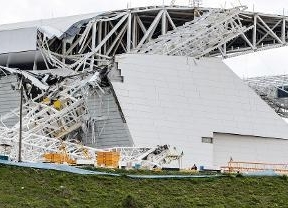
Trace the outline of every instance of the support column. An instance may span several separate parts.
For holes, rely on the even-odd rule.
[[[104,22],[104,37],[107,35],[108,31],[108,22]],[[108,39],[103,46],[103,54],[106,55],[108,41]]]
[[[161,22],[162,29],[161,31],[163,36],[164,35],[167,33],[167,24],[166,13],[166,9],[163,8],[164,11],[162,15],[162,24]]]
[[[37,64],[38,56],[38,52],[36,52],[34,58],[33,67],[33,71],[36,70],[37,70]],[[64,61],[65,63],[65,58]],[[62,59],[63,61],[63,58]]]
[[[256,44],[257,40],[256,42],[257,34],[257,16],[258,15],[254,14],[254,20],[253,35],[253,44],[254,48],[256,48]]]
[[[65,63],[66,48],[67,43],[66,39],[63,39],[62,42],[62,56],[63,54],[62,62]]]
[[[282,26],[281,35],[281,39],[284,44],[286,43],[285,35],[286,27],[286,21],[285,17],[283,17]]]
[[[137,22],[135,14],[133,17],[133,25],[132,40],[133,47],[134,49],[137,45],[137,33],[136,35],[137,31]]]
[[[102,39],[102,22],[99,22],[98,25],[98,33],[97,37],[98,35],[98,40],[97,41],[98,45],[101,43]],[[100,48],[98,52],[101,54],[101,50],[102,52],[101,48]]]
[[[92,41],[91,45],[92,43],[91,47],[93,51],[96,46],[96,22],[94,22],[92,28]],[[91,70],[93,69],[94,61],[94,55],[92,55],[90,64],[90,68]]]
[[[130,52],[131,48],[131,21],[132,21],[131,17],[131,13],[130,11],[127,19],[128,26],[127,24],[127,42],[126,46],[127,52]]]
[[[21,84],[20,89],[20,110],[19,115],[20,113],[19,118],[20,116],[19,121],[19,138],[18,155],[18,162],[22,162],[22,153],[21,155],[22,151],[22,131],[23,115],[22,110],[23,112],[23,81],[22,83],[23,79],[23,76],[22,76],[20,84]]]

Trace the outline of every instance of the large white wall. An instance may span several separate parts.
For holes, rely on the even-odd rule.
[[[124,82],[116,82],[112,83],[127,122],[133,140],[136,146],[154,146],[158,144],[169,144],[184,151],[183,166],[188,167],[194,164],[208,166],[213,166],[213,144],[202,143],[201,137],[213,137],[213,132],[219,132],[282,138],[288,139],[288,125],[263,101],[247,86],[218,58],[203,58],[199,60],[183,57],[135,54],[126,54],[116,58],[121,74],[124,78]]]
[[[0,54],[6,53],[19,52],[27,51],[36,50],[37,34],[37,28],[36,27],[32,27],[30,28],[26,28],[16,29],[12,30],[0,31],[0,38],[1,42],[0,46]]]
[[[214,158],[213,158],[215,166],[227,166],[227,163],[232,157],[233,161],[244,162],[259,162],[279,164],[288,162],[288,142],[287,140],[271,138],[248,136],[235,135],[227,134],[215,133],[213,138],[214,140],[213,147],[214,145]]]
[[[20,102],[20,95],[19,91],[13,90],[12,89],[11,84],[17,82],[17,77],[13,75],[8,75],[10,76],[6,76],[0,77],[0,126],[4,126],[11,127],[15,125],[19,120],[19,117],[15,115],[8,119],[3,121],[2,119],[5,114],[9,113],[16,108],[19,108]]]

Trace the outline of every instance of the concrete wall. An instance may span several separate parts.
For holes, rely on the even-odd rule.
[[[218,133],[214,133],[213,140],[213,145],[214,147],[213,152],[214,160],[213,162],[215,166],[226,166],[231,157],[233,161],[250,162],[259,162],[279,164],[283,163],[287,163],[288,157],[288,140],[272,138],[259,137],[227,134]]]
[[[89,133],[84,139],[85,144],[89,146],[100,148],[128,146],[132,146],[133,144],[125,119],[122,118],[112,92],[109,88],[105,88],[105,96],[100,92],[91,94],[88,96],[87,103],[89,115],[95,122],[93,127],[93,122],[89,122]],[[94,131],[94,133],[91,132]]]
[[[95,121],[93,129],[92,124],[90,121],[89,128],[89,133],[83,136],[84,143],[89,146],[100,148],[127,146],[133,146],[133,142],[130,135],[125,119],[122,118],[117,105],[114,97],[111,90],[109,88],[105,89],[106,93],[101,98],[97,95],[101,92],[90,94],[87,99],[87,104],[90,115]],[[11,83],[17,84],[16,77],[11,75],[12,76],[5,76],[0,78],[0,116],[2,116],[14,109],[19,107],[20,96],[19,92],[12,90]],[[11,127],[17,123],[19,118],[15,116],[13,118],[3,121],[4,125]],[[93,134],[95,136],[94,141],[92,138]],[[92,133],[92,129],[94,130],[94,134]]]
[[[6,76],[0,77],[0,118],[7,113],[11,112],[11,110],[12,110],[19,107],[20,103],[20,93],[14,90],[12,90],[11,85],[11,83],[16,83],[16,77],[13,75],[8,75],[10,76]],[[13,118],[6,120],[3,121],[4,125],[9,126],[7,127],[11,127],[17,123],[19,119],[18,117],[14,116]],[[3,125],[1,122],[0,121],[0,125]]]
[[[192,58],[155,55],[131,54],[116,57],[124,82],[112,82],[115,91],[126,119],[133,140],[136,146],[154,146],[158,144],[169,144],[176,147],[184,152],[183,165],[188,167],[194,164],[209,166],[213,166],[213,145],[208,143],[202,143],[202,137],[213,137],[213,132],[221,132],[269,137],[283,138],[288,139],[288,125],[238,77],[218,58],[203,58],[197,61]]]
[[[32,27],[30,28],[24,28],[16,29],[12,30],[0,31],[0,39],[1,41],[0,54],[5,53],[19,52],[26,51],[36,50],[37,34],[37,28],[36,27]]]

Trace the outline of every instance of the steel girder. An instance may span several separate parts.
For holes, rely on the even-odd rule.
[[[71,36],[60,39],[45,40],[43,36],[39,35],[38,49],[44,48],[54,53],[57,58],[62,62],[73,62],[77,58],[86,56],[91,58],[85,58],[85,64],[90,66],[94,64],[102,65],[104,60],[108,57],[112,57],[117,54],[128,53],[136,49],[143,51],[146,46],[150,50],[159,52],[160,43],[153,48],[153,43],[158,40],[162,40],[168,37],[167,31],[173,31],[170,40],[179,39],[181,35],[177,33],[188,25],[193,29],[192,24],[196,22],[205,26],[205,22],[194,20],[194,8],[190,7],[170,6],[156,6],[150,7],[133,8],[104,13],[91,19],[85,23],[81,25],[79,32]],[[206,30],[207,34],[204,33],[206,42],[213,41],[218,47],[207,47],[207,50],[202,51],[203,41],[199,41],[198,49],[194,48],[189,54],[193,56],[197,54],[208,56],[214,56],[221,55],[224,57],[228,57],[256,51],[285,46],[288,37],[287,28],[287,17],[282,15],[273,15],[249,12],[244,11],[242,7],[238,7],[239,10],[236,15],[228,15],[236,11],[237,8],[228,9],[196,8],[199,14],[213,22],[218,25],[218,30]],[[208,37],[211,32],[217,33],[218,35],[226,38],[215,39],[216,36]],[[230,27],[230,32],[236,28],[239,32],[227,34],[227,27]],[[166,45],[163,45],[163,54],[167,54]],[[170,53],[173,55],[181,55],[181,50],[176,53]],[[52,67],[48,62],[48,66]]]
[[[187,22],[182,26],[177,27],[175,30],[169,32],[146,44],[142,47],[138,47],[134,50],[136,54],[137,53],[147,53],[158,54],[173,55],[188,56],[197,58],[205,55],[209,53],[217,48],[224,54],[223,50],[219,47],[225,43],[241,35],[245,37],[244,33],[252,28],[252,26],[248,27],[242,26],[239,20],[239,13],[246,7],[238,7],[225,11],[218,9],[214,9],[199,17],[190,22]],[[251,47],[253,45],[250,43]]]
[[[36,161],[43,160],[43,153],[56,152],[63,151],[74,159],[84,159],[95,160],[95,156],[98,149],[93,148],[82,145],[79,136],[76,132],[80,130],[88,117],[87,107],[85,101],[85,94],[89,91],[91,87],[99,89],[99,91],[103,91],[98,84],[99,80],[99,72],[86,72],[79,74],[73,73],[70,77],[66,77],[63,81],[55,85],[51,86],[41,94],[32,99],[26,97],[26,102],[22,107],[23,111],[22,126],[22,130],[18,122],[13,127],[6,127],[4,121],[14,116],[20,117],[20,109],[18,108],[13,110],[9,113],[1,117],[0,130],[0,143],[11,147],[9,154],[10,158],[15,160],[18,155],[19,132],[22,131],[22,161]],[[27,73],[18,70],[0,66],[0,70],[10,72],[17,72],[20,74]],[[57,100],[58,105],[54,104]]]

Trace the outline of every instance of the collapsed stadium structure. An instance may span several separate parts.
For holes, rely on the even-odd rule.
[[[222,59],[238,55],[284,46],[288,38],[287,16],[247,12],[244,6],[229,9],[185,7],[179,6],[152,6],[99,13],[4,25],[0,26],[0,142],[2,154],[9,148],[8,154],[13,159],[17,159],[19,134],[23,137],[22,157],[26,161],[41,161],[45,153],[65,150],[72,157],[78,159],[93,158],[97,151],[109,148],[121,150],[123,155],[130,155],[129,160],[149,159],[152,164],[160,165],[181,157],[182,167],[190,167],[194,164],[201,166],[217,168],[227,164],[228,160],[279,163],[287,163],[288,153],[288,126],[281,117],[287,117],[288,76],[256,78],[243,81],[238,77],[223,63]],[[23,89],[23,106],[19,110],[20,95],[19,88]],[[165,152],[168,146],[179,153]]]

